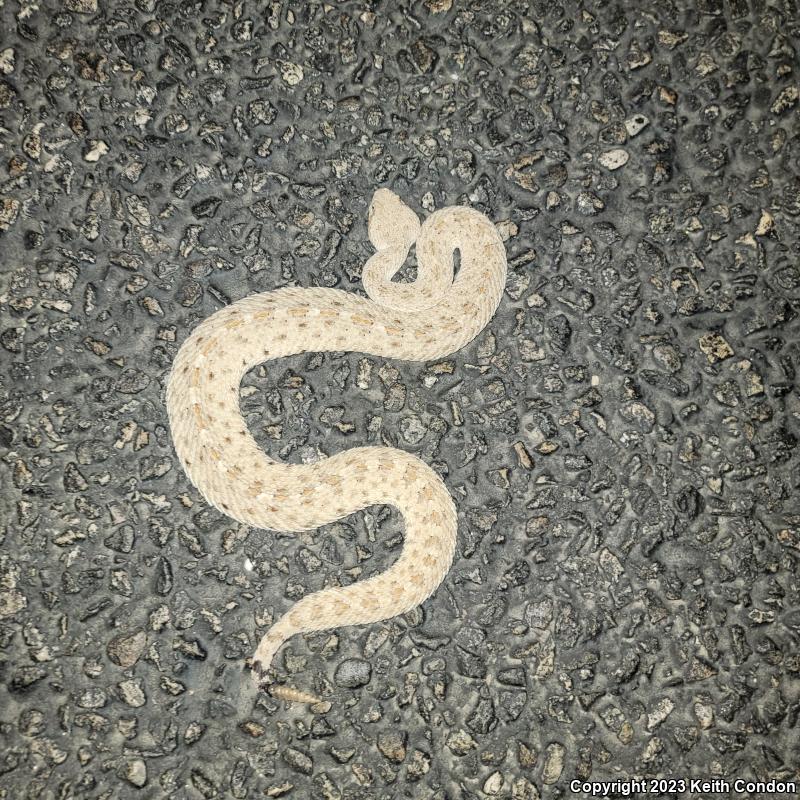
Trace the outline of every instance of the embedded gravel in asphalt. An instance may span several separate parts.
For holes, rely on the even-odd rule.
[[[553,2],[124,2],[10,0],[1,8],[0,77],[0,510],[0,798],[277,797],[347,800],[570,797],[572,781],[668,777],[800,781],[800,487],[798,369],[800,358],[800,127],[798,123],[798,9],[792,0],[665,0],[629,4]],[[194,326],[222,306],[249,294],[288,285],[333,287],[361,293],[360,270],[371,253],[365,219],[373,191],[390,187],[422,216],[446,205],[469,204],[494,219],[509,251],[509,279],[498,314],[474,343],[441,362],[415,364],[350,353],[300,355],[254,369],[243,382],[241,407],[255,436],[272,455],[296,464],[361,444],[390,444],[417,454],[442,475],[460,510],[456,562],[441,587],[420,609],[386,622],[294,638],[277,656],[278,679],[328,701],[309,708],[254,694],[244,663],[271,622],[309,591],[366,577],[391,565],[402,545],[402,520],[389,508],[372,508],[305,536],[248,529],[207,506],[188,482],[173,452],[164,403],[164,383],[177,348]],[[413,257],[400,277],[414,279]]]

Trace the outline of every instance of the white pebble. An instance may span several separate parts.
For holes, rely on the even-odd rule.
[[[599,156],[598,160],[602,166],[609,170],[615,170],[625,165],[629,159],[629,154],[625,150],[620,148],[611,150]]]
[[[143,127],[152,119],[152,115],[147,109],[141,108],[137,108],[134,113],[133,118],[134,124],[138,127]]]
[[[629,137],[634,137],[650,124],[650,122],[648,118],[642,114],[637,114],[625,121],[625,127]]]
[[[764,236],[774,229],[774,218],[767,210],[762,210],[762,212],[755,235],[760,236]]]
[[[294,86],[304,79],[304,71],[299,65],[289,62],[281,62],[279,66],[283,80],[290,86]]]
[[[497,770],[488,777],[483,786],[483,793],[490,796],[496,796],[502,788],[504,781],[503,774]]]
[[[6,75],[13,73],[15,68],[15,52],[13,48],[9,47],[0,52],[0,72]]]
[[[107,144],[102,140],[92,140],[90,143],[90,149],[84,156],[84,160],[88,162],[97,162],[101,157],[107,153],[109,149]]]

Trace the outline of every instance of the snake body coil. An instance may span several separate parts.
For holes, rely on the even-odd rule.
[[[405,526],[404,548],[398,560],[386,572],[348,586],[327,588],[304,597],[271,627],[257,647],[253,662],[257,679],[263,676],[279,646],[294,634],[377,621],[404,613],[420,604],[436,589],[448,571],[454,555],[457,524],[455,506],[441,478],[420,459],[404,451],[383,447],[357,447],[312,464],[294,465],[274,461],[261,450],[247,428],[239,408],[239,385],[246,371],[263,362],[305,352],[354,350],[381,357],[419,361],[437,359],[459,350],[484,328],[499,304],[506,277],[506,250],[493,224],[477,210],[453,206],[434,212],[421,226],[415,214],[389,190],[376,191],[369,212],[369,237],[377,251],[363,267],[363,284],[371,300],[339,290],[320,288],[285,288],[249,296],[213,314],[194,330],[177,353],[167,386],[167,407],[175,448],[188,477],[209,503],[239,521],[256,527],[296,532],[313,529],[375,504],[390,504],[402,513]],[[409,284],[391,282],[416,241],[418,278]],[[461,268],[453,279],[454,250],[460,251]]]

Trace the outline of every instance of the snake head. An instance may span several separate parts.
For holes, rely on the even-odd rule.
[[[368,231],[370,240],[378,252],[393,249],[407,250],[417,239],[420,229],[420,222],[416,214],[393,192],[382,187],[374,193],[369,209],[368,220]]]

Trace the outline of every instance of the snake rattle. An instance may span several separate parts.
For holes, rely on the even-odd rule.
[[[386,572],[347,586],[326,588],[303,597],[269,629],[258,645],[252,663],[254,678],[260,687],[276,651],[295,634],[379,621],[407,612],[431,596],[449,570],[455,553],[457,517],[453,500],[440,477],[425,462],[403,450],[385,447],[356,447],[311,464],[286,464],[272,460],[255,442],[239,409],[239,384],[248,370],[267,361],[306,352],[357,351],[380,357],[419,361],[439,359],[462,348],[486,326],[499,304],[504,289],[507,265],[505,247],[492,221],[472,208],[451,206],[434,212],[421,225],[415,213],[388,189],[377,190],[369,208],[368,235],[377,252],[364,264],[362,280],[369,299],[337,289],[288,287],[251,295],[212,314],[193,331],[178,351],[167,383],[167,410],[176,452],[188,477],[207,502],[234,519],[254,527],[293,532],[312,530],[375,504],[390,505],[401,511],[405,528],[403,552]],[[415,242],[419,275],[413,283],[392,282]],[[454,250],[461,254],[460,269],[454,279]]]

